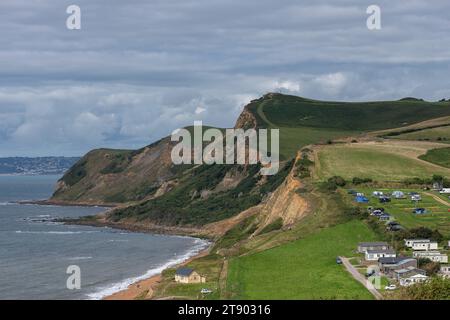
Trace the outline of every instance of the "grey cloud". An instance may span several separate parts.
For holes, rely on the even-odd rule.
[[[382,30],[373,33],[366,29],[366,8],[374,1],[362,0],[283,0],[151,0],[102,0],[52,1],[2,0],[0,6],[0,155],[81,154],[94,147],[134,148],[142,146],[196,120],[222,127],[233,125],[244,104],[266,92],[275,90],[320,99],[343,100],[368,100],[395,99],[411,95],[434,100],[450,96],[450,63],[449,2],[445,0],[420,1],[382,0],[375,1],[382,8]],[[82,31],[68,31],[65,27],[66,7],[74,2],[82,8]]]

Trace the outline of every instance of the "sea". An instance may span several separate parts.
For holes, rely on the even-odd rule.
[[[96,227],[69,225],[53,222],[54,218],[75,217],[97,214],[107,209],[100,207],[82,207],[24,204],[18,202],[25,200],[40,200],[50,198],[59,176],[40,176],[0,175],[0,299],[69,300],[100,299],[127,288],[131,284],[159,273],[166,268],[177,264],[200,252],[209,245],[208,241],[190,237],[135,233],[104,227]]]

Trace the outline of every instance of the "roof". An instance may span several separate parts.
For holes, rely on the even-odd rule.
[[[402,274],[411,272],[416,270],[416,268],[411,266],[406,268],[395,270],[394,269],[394,273],[396,273],[400,275]]]
[[[422,256],[441,256],[445,255],[438,251],[415,251],[414,250],[413,255]]]
[[[383,257],[379,259],[379,263],[384,264],[388,264],[393,265],[407,263],[405,262],[416,260],[411,258],[405,257]]]
[[[384,253],[389,254],[393,254],[397,253],[395,251],[391,249],[386,249],[388,250],[367,250],[367,253],[369,254]]]
[[[363,242],[359,243],[359,246],[388,246],[388,243],[386,242]]]
[[[431,241],[428,239],[404,239],[405,241],[412,242],[418,242],[421,243],[419,242],[427,243]]]
[[[181,268],[176,270],[176,275],[185,276],[190,276],[194,270],[189,268]]]

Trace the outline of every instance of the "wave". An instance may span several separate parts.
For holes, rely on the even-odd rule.
[[[144,280],[161,273],[164,270],[179,264],[196,255],[210,245],[210,242],[205,240],[200,239],[196,239],[197,245],[181,256],[173,259],[155,268],[149,270],[144,274],[140,276],[128,278],[122,281],[113,284],[106,287],[101,288],[96,292],[87,294],[88,299],[93,300],[100,300],[115,293],[122,291],[126,289],[131,285],[137,282]]]
[[[91,256],[81,256],[79,257],[75,257],[67,258],[67,260],[74,261],[84,260],[88,260],[94,258]]]
[[[14,205],[14,202],[0,202],[0,206]]]
[[[19,230],[14,232],[17,234],[47,234],[62,235],[77,234],[96,233],[100,231],[25,231]]]

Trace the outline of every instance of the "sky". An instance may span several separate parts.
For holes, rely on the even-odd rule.
[[[0,0],[0,156],[39,156],[56,155],[79,156],[94,148],[105,147],[130,149],[144,146],[200,119],[205,124],[223,127],[232,127],[246,103],[268,92],[280,92],[316,99],[346,101],[391,100],[411,96],[433,101],[450,97],[450,1],[444,0],[213,0]],[[73,3],[81,8],[81,30],[68,30],[66,8]],[[366,23],[368,6],[374,4],[381,8],[381,30],[368,30]]]

